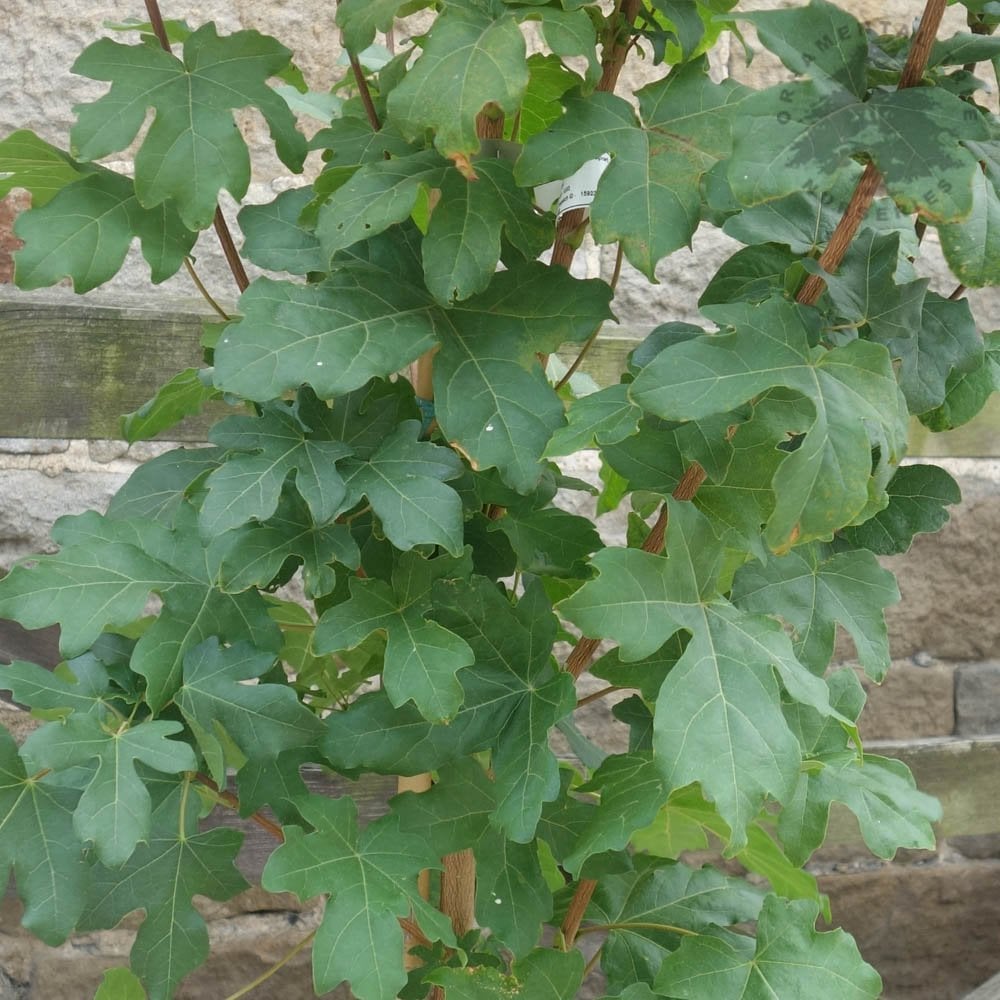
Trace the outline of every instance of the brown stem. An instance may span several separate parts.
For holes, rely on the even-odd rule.
[[[966,285],[959,283],[949,296],[949,301],[956,301],[962,298],[967,289]]]
[[[374,131],[380,131],[381,124],[363,69],[357,56],[351,53],[349,58],[352,71],[367,118]]]
[[[585,912],[597,887],[597,882],[592,879],[581,879],[578,883],[562,925],[563,947],[567,951],[573,946]]]
[[[617,685],[611,685],[598,690],[577,700],[577,709],[585,705],[593,702],[614,693],[626,689]]]
[[[420,959],[412,954],[412,947],[426,943],[426,939],[415,923],[401,918],[400,922],[405,932],[404,943],[404,967],[409,971],[421,965]],[[422,793],[430,789],[432,782],[430,773],[426,772],[413,776],[398,776],[397,781],[397,793],[409,792]],[[418,876],[418,892],[424,900],[430,899],[430,871],[425,869]]]
[[[214,213],[213,225],[228,265],[240,292],[245,291],[250,282],[226,221],[221,209],[218,205]]]
[[[222,802],[239,813],[240,807],[239,800],[235,794],[221,789],[213,779],[198,771],[194,777],[202,784],[211,789]],[[248,817],[253,822],[269,833],[273,837],[280,842],[284,841],[282,828],[256,811]]]
[[[460,937],[475,925],[476,860],[471,848],[448,854],[442,858],[443,868],[441,876],[440,909],[450,920],[456,937]]]
[[[900,90],[915,86],[921,81],[947,5],[947,0],[927,0],[916,35],[910,48],[905,66],[898,85]]]
[[[503,139],[505,117],[503,112],[495,102],[489,102],[476,117],[476,126],[477,136],[481,139]]]
[[[170,52],[170,45],[163,19],[156,0],[145,0],[145,5],[150,23],[154,34],[162,47],[165,51]]]
[[[869,162],[858,183],[847,207],[826,249],[817,262],[826,273],[833,273],[839,266],[873,200],[881,179],[878,169]],[[927,0],[917,33],[911,46],[898,87],[904,89],[917,85],[921,80],[945,10],[947,0]],[[817,275],[809,275],[796,296],[796,301],[805,305],[814,305],[825,288],[825,280]]]
[[[836,271],[856,234],[861,222],[869,210],[881,180],[880,171],[870,162],[866,167],[838,224],[825,250],[818,260],[819,266],[828,273]],[[825,288],[825,279],[814,274],[808,277],[801,287],[795,300],[804,305],[814,305]]]
[[[184,263],[188,273],[199,292],[213,310],[225,321],[229,321],[231,318],[221,307],[210,293],[198,274],[190,257],[184,256]]]
[[[217,205],[214,216],[213,224],[228,265],[241,294],[249,286],[249,280],[221,209]],[[157,0],[145,0],[146,11],[153,31],[162,48],[169,53],[171,49],[161,12]]]

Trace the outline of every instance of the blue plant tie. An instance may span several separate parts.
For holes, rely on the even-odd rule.
[[[432,425],[435,419],[435,408],[433,399],[427,399],[419,396],[415,396],[415,400],[421,412],[422,424],[422,436],[429,434]]]

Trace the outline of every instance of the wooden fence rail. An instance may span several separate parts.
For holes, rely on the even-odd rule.
[[[188,303],[173,309],[163,305],[102,306],[62,298],[50,301],[0,291],[0,368],[8,391],[0,392],[0,437],[111,439],[120,438],[120,417],[150,399],[161,383],[180,370],[201,364],[202,323],[217,317],[194,311]],[[1000,457],[1000,400],[996,400],[975,422],[946,434],[931,435],[915,420],[911,429],[911,454],[925,456]],[[580,369],[603,386],[617,381],[627,355],[643,337],[611,326],[596,342]],[[203,441],[206,429],[222,410],[222,406],[169,431],[168,438],[179,441]],[[573,360],[576,349],[571,345],[558,352],[565,361]]]

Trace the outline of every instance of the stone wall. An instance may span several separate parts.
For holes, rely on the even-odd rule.
[[[903,602],[889,614],[895,668],[881,688],[868,684],[869,702],[862,729],[866,742],[1000,733],[1000,601],[993,541],[1000,527],[1000,466],[993,462],[955,460],[942,462],[958,477],[967,501],[938,536],[918,538],[910,552],[886,562],[899,576]],[[995,835],[957,836],[943,841],[938,849],[882,864],[844,847],[821,853],[815,864],[838,920],[856,934],[866,955],[884,973],[889,1000],[952,1000],[1000,969],[996,927],[1000,911],[1000,827]],[[99,95],[102,86],[73,77],[68,70],[78,50],[102,34],[101,19],[143,15],[142,3],[112,7],[92,0],[5,0],[6,23],[19,29],[6,35],[0,67],[0,136],[25,126],[65,147],[74,102]],[[0,571],[25,554],[51,549],[47,531],[58,515],[104,506],[133,467],[160,447],[105,441],[0,439]],[[229,994],[279,958],[315,923],[315,910],[252,890],[229,905],[208,904],[214,958],[178,994],[184,1000],[215,1000]],[[83,1000],[92,996],[102,968],[127,961],[131,926],[77,937],[54,951],[38,944],[18,929],[16,904],[8,897],[0,911],[0,1000]],[[286,40],[315,90],[331,85],[338,52],[329,32],[332,4],[308,0],[259,3],[249,0],[164,2],[165,16],[187,18],[193,25],[214,17],[225,31],[254,26]],[[690,251],[676,253],[658,269],[659,285],[651,286],[626,266],[614,306],[624,325],[641,330],[667,319],[697,320],[696,300],[708,277],[735,245],[712,227],[701,228]],[[249,200],[264,201],[299,180],[289,177],[267,148],[266,129],[249,113],[241,121],[255,155],[255,177]],[[880,31],[911,24],[922,5],[914,0],[856,0],[845,5]],[[722,49],[712,69],[759,85],[781,78],[777,61],[762,52],[748,69],[739,45]],[[263,999],[312,995],[306,952],[255,994]],[[120,276],[94,294],[110,304],[148,293],[145,266],[134,252]],[[200,272],[221,300],[229,299],[230,278],[209,235],[197,247]],[[17,192],[0,203],[0,282],[10,281],[11,218],[25,203]],[[930,232],[919,265],[945,295],[953,288]],[[1000,327],[1000,295],[978,292],[972,304],[982,328]],[[614,256],[591,246],[577,258],[581,274],[609,276]],[[185,275],[169,280],[155,295],[165,304],[197,299]],[[588,726],[610,747],[616,738],[606,704],[598,702]],[[611,515],[598,521],[609,540],[621,534],[621,526]],[[1,721],[20,731],[29,720],[8,708]],[[952,7],[946,23],[949,31],[962,28],[958,8]],[[574,472],[593,477],[593,463],[584,456]],[[793,5],[754,1],[744,8]],[[838,655],[851,657],[846,642]]]

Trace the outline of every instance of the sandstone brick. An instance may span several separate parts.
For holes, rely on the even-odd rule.
[[[861,719],[861,733],[864,740],[905,739],[951,735],[954,730],[955,719],[953,667],[943,664],[926,667],[918,667],[907,661],[898,661],[893,664],[882,685],[874,684],[859,668],[857,672],[868,697]]]
[[[1000,733],[1000,660],[961,665],[956,669],[955,690],[956,732],[960,735],[979,735]]]
[[[986,834],[948,837],[947,846],[967,859],[983,860],[988,859],[1000,859],[1000,833]]]
[[[821,876],[819,888],[830,896],[834,921],[854,935],[863,956],[881,972],[885,985],[884,1000],[956,1000],[1000,970],[1000,950],[997,946],[997,930],[1000,914],[1000,861],[982,861],[957,864],[887,865],[873,871]]]

